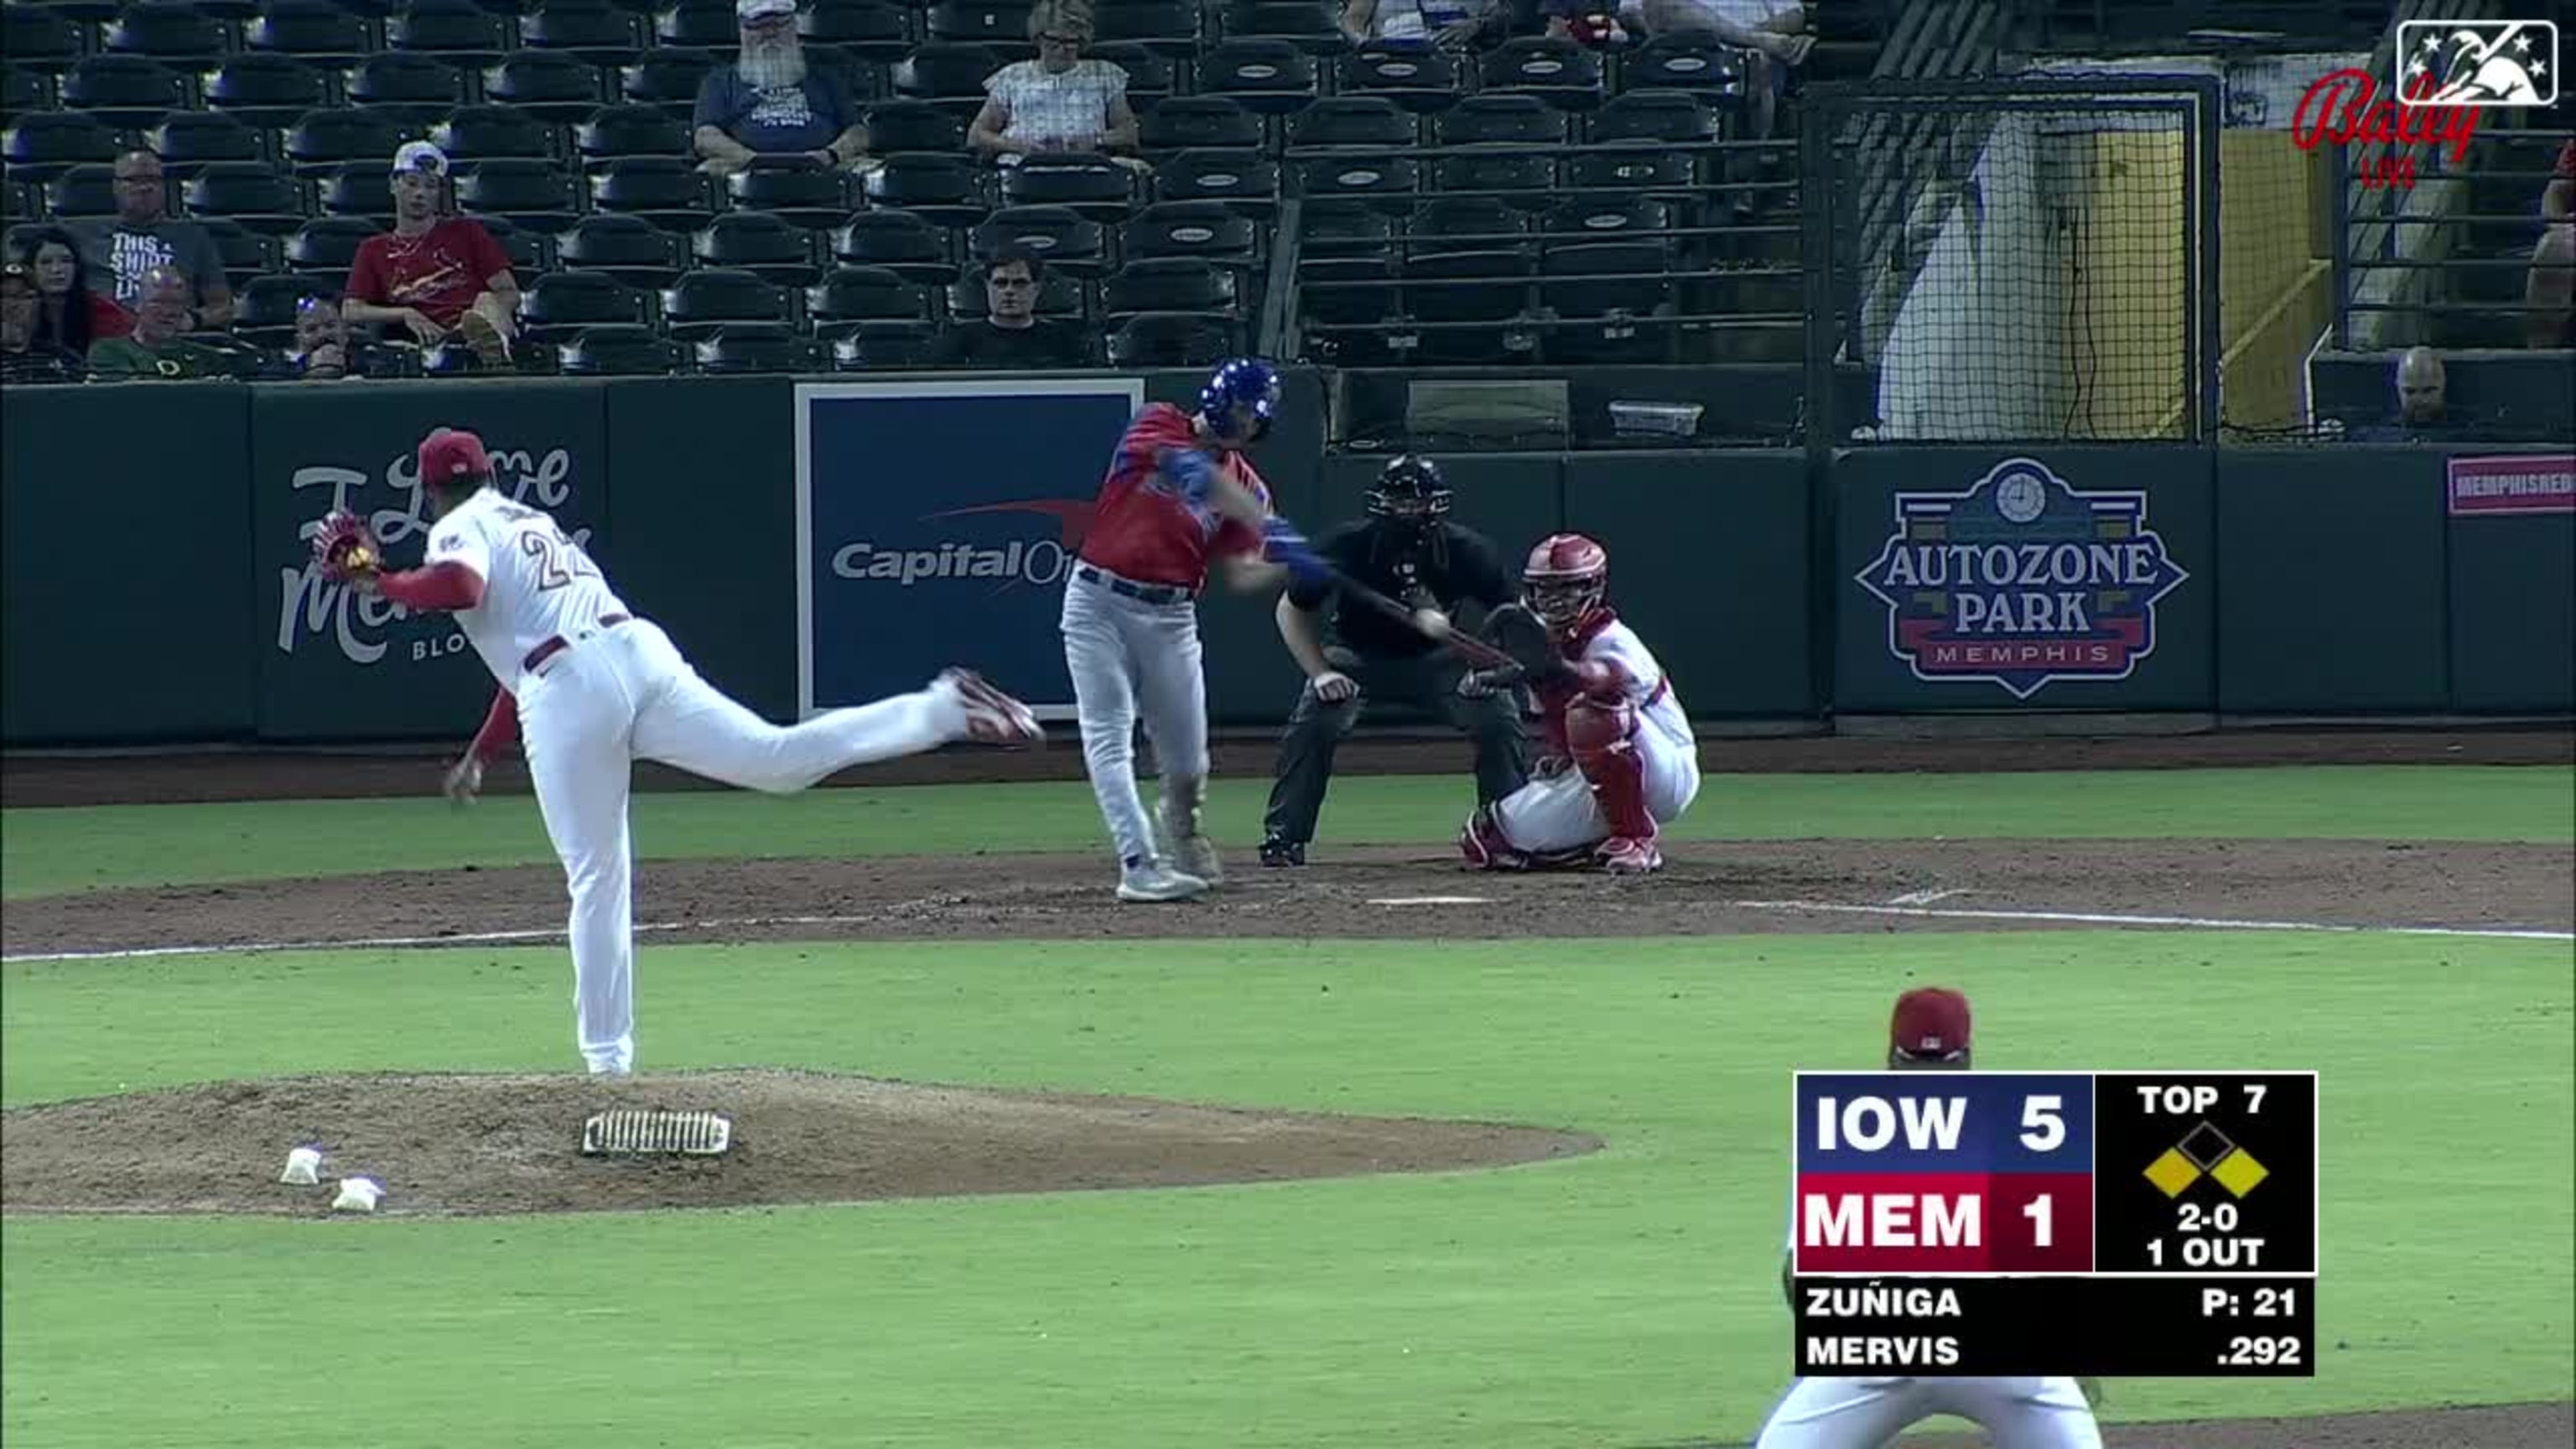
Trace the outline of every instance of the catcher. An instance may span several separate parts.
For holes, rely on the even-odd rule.
[[[921,691],[779,727],[758,717],[702,679],[659,626],[631,614],[586,552],[547,513],[509,500],[496,488],[489,454],[474,434],[438,428],[418,446],[419,475],[433,523],[422,567],[391,573],[365,520],[338,509],[317,524],[311,547],[321,576],[418,611],[450,611],[500,686],[482,729],[445,777],[446,794],[463,804],[478,792],[486,764],[521,731],[542,819],[568,877],[577,1043],[593,1075],[628,1075],[634,1060],[632,884],[627,808],[632,759],[649,758],[734,785],[778,792],[801,790],[840,768],[932,750],[955,739],[1016,746],[1038,742],[1042,730],[1026,707],[965,670],[948,669]]]
[[[1659,827],[1686,812],[1701,784],[1695,738],[1666,673],[1634,631],[1620,621],[1606,599],[1607,555],[1602,545],[1580,534],[1556,534],[1533,547],[1523,571],[1524,602],[1494,610],[1485,632],[1514,665],[1470,671],[1460,690],[1475,695],[1527,682],[1544,714],[1546,747],[1530,784],[1471,815],[1458,843],[1471,867],[1500,870],[1596,867],[1615,874],[1639,874],[1660,869]]]

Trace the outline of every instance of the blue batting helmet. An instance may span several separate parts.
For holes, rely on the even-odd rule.
[[[1275,370],[1269,363],[1253,358],[1235,358],[1222,363],[1203,386],[1199,401],[1199,411],[1213,426],[1222,426],[1234,417],[1238,409],[1249,409],[1255,434],[1267,430],[1280,396],[1280,383]]]

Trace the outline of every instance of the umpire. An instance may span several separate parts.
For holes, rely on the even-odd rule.
[[[1274,610],[1282,640],[1308,677],[1279,744],[1260,857],[1265,866],[1303,866],[1332,772],[1334,754],[1370,697],[1408,701],[1434,712],[1474,738],[1479,802],[1490,804],[1520,788],[1527,778],[1525,739],[1514,693],[1506,691],[1471,697],[1458,690],[1467,664],[1405,623],[1363,606],[1334,609],[1332,645],[1322,638],[1322,618],[1334,599],[1332,583],[1292,584]],[[1412,608],[1432,607],[1449,614],[1469,601],[1489,610],[1516,597],[1513,578],[1491,541],[1446,519],[1452,495],[1436,462],[1406,454],[1389,461],[1370,490],[1367,519],[1339,526],[1319,539],[1315,551],[1344,575]]]

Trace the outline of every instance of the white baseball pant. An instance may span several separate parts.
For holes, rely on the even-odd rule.
[[[1535,778],[1494,806],[1504,838],[1516,849],[1539,855],[1596,845],[1609,837],[1610,828],[1581,769],[1570,767],[1557,775]],[[1641,720],[1630,738],[1641,756],[1643,792],[1647,809],[1659,826],[1679,818],[1693,802],[1702,781],[1696,748],[1677,745]]]
[[[1135,776],[1132,738],[1140,716],[1163,777],[1167,805],[1193,809],[1210,767],[1202,650],[1194,601],[1148,603],[1077,576],[1068,578],[1060,619],[1066,658],[1075,693],[1088,777],[1123,865],[1155,856],[1155,840]]]
[[[2101,1449],[2100,1432],[2079,1385],[2072,1377],[2016,1378],[1799,1378],[1779,1403],[1756,1440],[1755,1449],[1877,1449],[1909,1426],[1938,1415],[1953,1415],[1980,1424],[1991,1434],[1995,1449]]]

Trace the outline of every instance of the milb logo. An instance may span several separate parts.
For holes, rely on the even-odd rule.
[[[2148,523],[2143,491],[2078,491],[2034,459],[2007,459],[1962,492],[1899,492],[1894,499],[1894,527],[1880,555],[1854,578],[1888,609],[1888,649],[1922,681],[1996,683],[2017,699],[2027,699],[2055,679],[2125,679],[2155,648],[2156,604],[2187,578]]]

